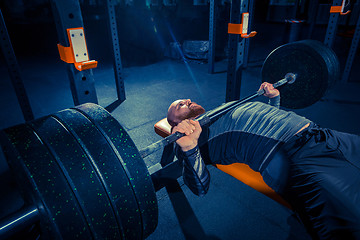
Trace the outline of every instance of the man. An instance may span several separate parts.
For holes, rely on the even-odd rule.
[[[177,131],[187,135],[177,140],[176,156],[183,162],[184,169],[183,176],[185,184],[197,195],[204,195],[209,190],[210,176],[205,164],[230,164],[236,162],[246,163],[254,170],[260,172],[267,184],[291,204],[292,208],[297,212],[313,238],[326,239],[360,239],[360,136],[343,133],[328,129],[321,128],[309,120],[294,113],[278,109],[280,101],[280,95],[278,90],[273,88],[272,84],[264,83],[259,87],[266,90],[264,96],[269,97],[269,104],[257,102],[248,102],[225,114],[208,128],[202,129],[198,122],[193,119],[206,111],[201,106],[188,99],[175,101],[169,107],[167,118],[173,133]]]

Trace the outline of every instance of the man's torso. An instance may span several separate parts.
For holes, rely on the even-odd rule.
[[[229,112],[220,118],[207,129],[204,130],[199,143],[201,151],[204,156],[207,163],[211,163],[230,164],[236,162],[247,163],[254,171],[262,171],[265,167],[264,160],[271,158],[271,154],[275,153],[278,147],[289,139],[299,131],[303,127],[311,121],[292,112],[281,110],[264,103],[258,102],[248,102]]]

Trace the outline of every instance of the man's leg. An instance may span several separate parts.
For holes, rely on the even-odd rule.
[[[317,129],[304,134],[295,141],[285,147],[290,154],[290,164],[289,179],[283,195],[298,213],[311,234],[315,237],[322,239],[360,239],[360,198],[359,194],[360,178],[360,170],[355,163],[360,162],[360,155],[359,148],[355,149],[355,145],[360,146],[360,139],[358,136],[341,133],[330,130]],[[302,142],[302,147],[297,146],[297,142]],[[297,150],[289,150],[293,148]]]

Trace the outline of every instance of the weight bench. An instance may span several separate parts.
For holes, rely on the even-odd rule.
[[[215,167],[239,180],[245,184],[253,188],[263,194],[267,196],[286,207],[291,209],[291,205],[287,202],[271,188],[265,183],[260,173],[253,170],[246,164],[242,163],[235,163],[228,165],[214,164]],[[166,117],[156,123],[154,126],[154,129],[157,134],[164,138],[171,134],[171,127],[168,123]],[[165,161],[167,164],[173,161],[174,156],[173,149],[173,145],[171,144],[166,146],[163,152],[162,161],[163,162]]]

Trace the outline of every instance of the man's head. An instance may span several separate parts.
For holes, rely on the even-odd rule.
[[[184,99],[180,100],[177,100],[172,103],[168,109],[167,120],[172,127],[175,126],[183,120],[188,119],[192,119],[204,113],[205,113],[205,109],[201,106],[193,102],[192,103],[190,99]]]

